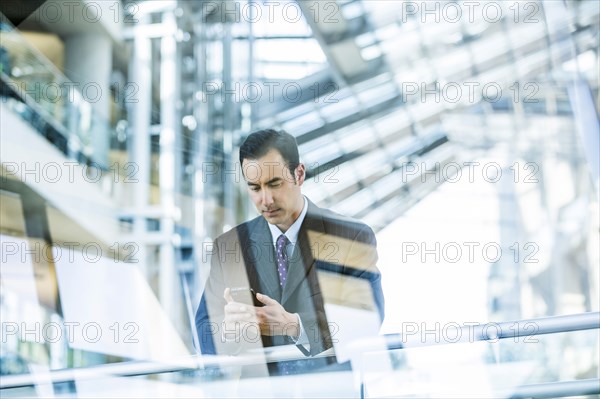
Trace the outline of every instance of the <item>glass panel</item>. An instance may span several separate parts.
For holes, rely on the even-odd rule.
[[[256,57],[260,60],[267,60],[273,62],[286,62],[301,61],[307,63],[320,63],[324,62],[325,58],[317,43],[313,40],[280,39],[278,40],[256,40],[255,45]],[[294,48],[294,52],[285,51],[290,48]]]
[[[466,2],[343,1],[335,2],[169,2],[99,2],[104,19],[91,24],[87,13],[72,24],[64,19],[42,25],[35,14],[15,28],[3,16],[0,24],[1,112],[0,240],[2,245],[0,313],[2,327],[0,397],[106,396],[401,397],[537,397],[521,385],[585,379],[598,383],[598,330],[504,339],[498,342],[452,343],[449,326],[598,311],[599,258],[598,213],[598,2],[487,2],[474,4],[472,20]],[[111,114],[98,113],[83,91],[58,99],[52,90],[71,83],[23,37],[25,29],[50,32],[64,44],[66,58],[86,61],[70,42],[81,34],[110,37],[112,80],[131,83],[140,96],[111,87]],[[265,142],[289,145],[289,152],[258,143],[244,162],[261,168],[240,170],[238,155],[249,134],[259,128],[287,130],[299,143],[298,153],[308,172],[302,184],[301,169],[288,170],[296,149],[290,137],[276,133]],[[369,67],[352,76],[345,54],[331,50],[342,41],[355,43]],[[111,140],[110,163],[96,165],[95,137],[106,134]],[[220,89],[248,87],[250,77],[263,89],[256,102]],[[378,345],[400,332],[407,345],[401,350]],[[300,87],[305,95],[291,100],[282,88]],[[38,9],[48,15],[60,2],[44,2]],[[259,22],[248,21],[248,6],[262,13]],[[451,21],[446,11],[462,8],[459,21]],[[267,83],[276,85],[274,98],[266,98]],[[560,396],[561,390],[551,385],[545,397]],[[502,15],[495,23],[489,15],[499,8]],[[377,351],[362,352],[374,339]],[[114,22],[122,10],[127,23]]]
[[[329,100],[331,103],[325,104],[321,107],[321,112],[324,118],[328,122],[332,122],[341,119],[345,117],[356,113],[359,109],[359,105],[356,98],[351,96],[341,99],[337,98]]]
[[[300,135],[320,127],[323,126],[323,121],[320,115],[315,111],[314,111],[301,116],[283,123],[284,129],[291,131],[294,131],[296,135]]]
[[[468,397],[509,397],[518,395],[519,387],[526,385],[597,378],[598,357],[598,330],[591,330],[556,334],[519,337],[488,342],[474,342],[397,350],[386,353],[365,354],[362,360],[366,397],[410,397],[419,396]],[[422,324],[418,333],[424,340],[441,342],[455,341],[454,325],[428,325]],[[426,328],[430,337],[425,338]],[[443,338],[447,331],[448,336]]]
[[[92,136],[96,135],[106,137],[106,142],[110,141],[113,131],[123,130],[117,127],[127,115],[125,109],[118,105],[118,96],[127,96],[126,88],[116,87],[118,91],[112,99],[115,104],[112,108],[113,115],[100,115],[92,110],[92,104],[98,101],[102,95],[107,96],[111,93],[103,93],[98,84],[94,82],[82,86],[78,83],[69,80],[43,55],[26,40],[24,36],[0,13],[0,37],[3,52],[2,79],[15,96],[12,100],[4,102],[25,119],[32,119],[32,114],[37,114],[40,120],[35,127],[64,153],[73,158],[87,158],[103,168],[109,167],[104,159],[105,153],[96,158],[93,154]]]

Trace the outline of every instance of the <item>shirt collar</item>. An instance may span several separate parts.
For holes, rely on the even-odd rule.
[[[307,200],[305,196],[303,196],[304,202],[303,208],[299,216],[285,233],[282,233],[280,229],[275,225],[271,224],[267,222],[270,231],[272,236],[273,244],[275,245],[278,238],[281,234],[285,234],[288,239],[294,246],[297,241],[300,228],[304,220],[307,213],[308,205]]]

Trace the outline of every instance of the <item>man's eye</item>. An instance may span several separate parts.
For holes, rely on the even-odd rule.
[[[281,182],[276,182],[278,183],[274,183],[270,184],[270,188],[271,187],[275,188],[280,186],[281,184]]]
[[[254,186],[249,189],[253,190],[251,191],[258,192],[260,188],[255,186]]]

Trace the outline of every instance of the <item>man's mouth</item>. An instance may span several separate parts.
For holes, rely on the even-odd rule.
[[[279,209],[268,210],[263,212],[264,214],[268,216],[272,216],[277,213],[280,209],[278,208]]]

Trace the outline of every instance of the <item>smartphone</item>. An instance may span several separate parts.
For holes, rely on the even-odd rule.
[[[265,305],[259,301],[256,297],[256,293],[252,288],[246,287],[235,287],[230,289],[231,296],[235,302],[243,303],[252,306],[261,307]]]

